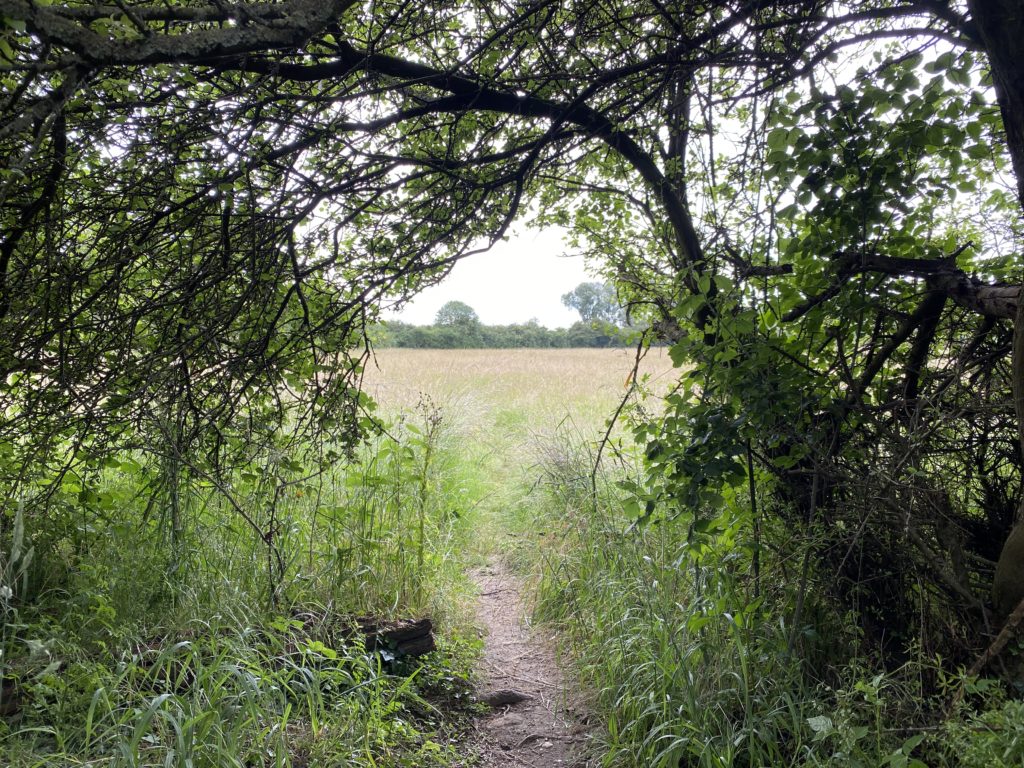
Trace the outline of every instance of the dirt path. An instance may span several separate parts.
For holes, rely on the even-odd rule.
[[[480,698],[491,705],[491,713],[477,721],[468,752],[479,759],[477,768],[584,768],[587,764],[582,756],[586,729],[581,720],[578,707],[566,693],[551,639],[529,625],[522,598],[522,582],[497,558],[493,558],[488,565],[472,574],[480,590],[477,615],[485,635],[485,649],[482,660]]]

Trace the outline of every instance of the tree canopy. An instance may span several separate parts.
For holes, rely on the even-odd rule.
[[[644,516],[694,514],[706,531],[717,498],[760,470],[770,480],[779,515],[816,542],[813,552],[836,573],[835,595],[864,611],[866,635],[897,645],[912,637],[914,584],[933,596],[928,621],[963,628],[955,653],[977,646],[989,615],[989,576],[1021,504],[1018,429],[1024,404],[1024,344],[1019,297],[1020,207],[1024,194],[1024,21],[1014,0],[828,3],[818,0],[724,1],[356,3],[351,0],[98,4],[0,0],[0,157],[0,323],[5,481],[22,486],[112,448],[137,447],[209,474],[295,424],[352,442],[365,427],[357,385],[365,328],[384,296],[402,300],[443,277],[456,260],[488,248],[518,219],[566,227],[575,246],[597,259],[633,315],[648,320],[688,369],[663,418],[637,427],[647,445],[648,477],[633,490]],[[1024,595],[1024,582],[1010,586],[1010,604]]]
[[[562,296],[562,302],[566,307],[576,310],[580,315],[581,321],[588,323],[600,322],[615,325],[621,325],[624,320],[623,312],[618,303],[614,287],[605,283],[591,281],[580,283],[576,288]]]
[[[460,301],[449,301],[442,306],[438,311],[435,318],[435,324],[441,326],[469,326],[478,325],[480,321],[476,312],[472,307],[465,303]]]

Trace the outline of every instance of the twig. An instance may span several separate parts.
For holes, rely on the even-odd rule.
[[[637,388],[637,381],[640,365],[646,351],[645,344],[647,331],[644,331],[637,345],[633,368],[627,379],[627,390],[610,420],[604,435],[599,443],[597,453],[593,465],[590,477],[592,502],[596,514],[597,496],[597,478],[604,449],[610,439],[613,429],[627,403]]]
[[[986,650],[967,671],[967,677],[975,677],[983,670],[985,666],[1001,653],[1024,618],[1024,598],[1022,598],[1009,616],[1000,632]]]

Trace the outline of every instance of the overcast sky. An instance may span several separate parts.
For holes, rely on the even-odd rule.
[[[582,282],[598,279],[586,272],[582,257],[567,257],[563,255],[568,249],[562,242],[561,231],[553,228],[542,232],[530,230],[512,234],[509,240],[498,244],[490,252],[469,257],[458,262],[451,273],[440,285],[427,289],[398,313],[387,313],[387,317],[415,324],[431,324],[440,306],[451,300],[462,301],[474,308],[483,323],[488,325],[523,323],[535,317],[545,327],[567,327],[579,319],[578,314],[562,306],[561,297]]]

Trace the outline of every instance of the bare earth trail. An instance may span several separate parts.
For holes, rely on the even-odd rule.
[[[523,585],[513,572],[494,555],[488,565],[471,574],[480,590],[476,619],[485,633],[485,646],[480,669],[480,699],[491,704],[491,713],[480,718],[467,744],[467,754],[478,758],[474,768],[584,768],[587,764],[583,757],[587,729],[571,692],[567,692],[550,637],[540,629],[530,627],[522,596]]]

